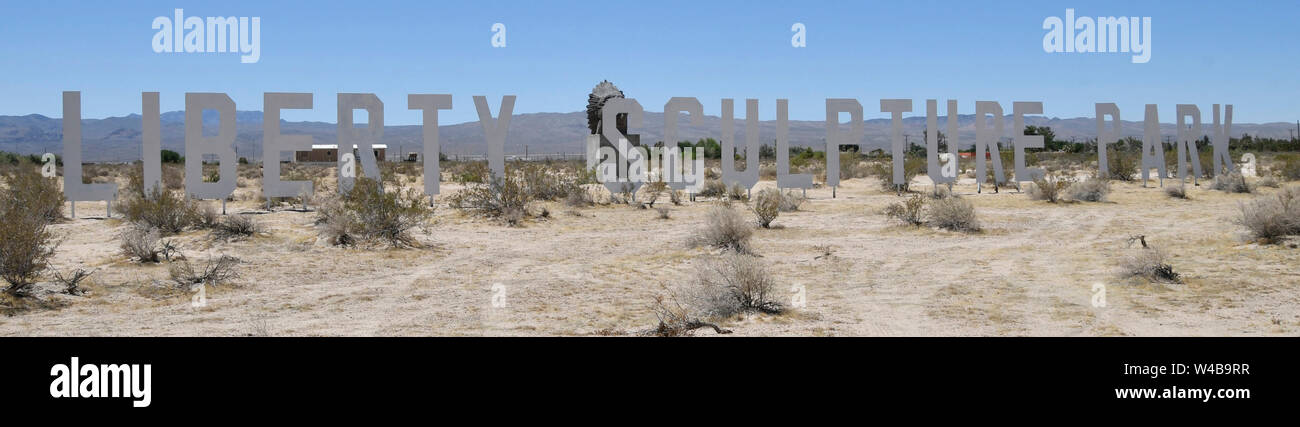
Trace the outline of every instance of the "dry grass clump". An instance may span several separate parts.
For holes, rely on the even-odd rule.
[[[1029,187],[1025,194],[1032,200],[1046,201],[1050,203],[1057,203],[1061,198],[1065,189],[1070,186],[1070,181],[1055,177],[1044,177],[1033,181],[1033,185]]]
[[[670,219],[671,210],[666,207],[659,207],[655,209],[657,213],[657,218],[664,220]]]
[[[121,251],[127,258],[142,263],[158,263],[165,259],[169,261],[183,257],[174,241],[162,238],[159,230],[142,223],[135,223],[118,235]]]
[[[238,278],[240,274],[235,267],[242,261],[237,258],[224,254],[214,259],[210,259],[200,268],[196,269],[194,265],[187,261],[172,264],[169,268],[169,275],[172,281],[181,289],[188,289],[196,285],[216,285],[228,283]]]
[[[771,223],[779,216],[783,202],[783,195],[778,189],[770,187],[760,191],[755,197],[753,205],[751,208],[757,219],[758,225],[763,228],[770,228]]]
[[[939,199],[930,202],[927,214],[927,220],[929,225],[952,231],[973,232],[981,231],[981,226],[976,216],[974,205],[968,200],[956,196]]]
[[[1185,185],[1182,183],[1177,184],[1179,185],[1173,186],[1173,185],[1165,187],[1165,193],[1168,197],[1172,198],[1181,199],[1190,199],[1187,193]]]
[[[1085,180],[1076,182],[1070,185],[1066,191],[1072,200],[1091,202],[1100,202],[1106,200],[1111,190],[1109,180],[1092,177]]]
[[[1228,174],[1219,174],[1215,176],[1211,184],[1211,189],[1231,193],[1250,193],[1254,192],[1254,187],[1246,182],[1245,178],[1239,173],[1232,173]]]
[[[227,240],[238,240],[250,237],[263,232],[264,228],[253,217],[246,215],[229,215],[212,226],[210,234],[213,239],[226,241]]]
[[[1260,196],[1248,203],[1239,204],[1240,213],[1235,222],[1248,230],[1251,236],[1258,240],[1270,243],[1277,243],[1284,236],[1300,234],[1300,187],[1293,186],[1278,191],[1272,196]]]
[[[722,204],[712,207],[706,217],[706,225],[689,241],[692,247],[707,246],[744,253],[750,253],[750,246],[749,241],[752,236],[754,229],[750,222],[745,221],[737,211],[728,204]]]
[[[425,195],[413,188],[387,192],[373,179],[360,177],[350,191],[327,200],[318,210],[317,224],[323,224],[322,234],[334,245],[350,246],[365,242],[385,242],[394,247],[420,247],[419,243],[410,232],[417,227],[426,230],[434,212]]]

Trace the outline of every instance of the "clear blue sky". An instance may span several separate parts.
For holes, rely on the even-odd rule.
[[[443,114],[443,124],[477,120],[472,95],[489,95],[495,114],[501,94],[519,95],[515,112],[570,112],[585,109],[586,95],[599,80],[609,79],[651,111],[660,111],[670,96],[698,96],[708,114],[718,114],[721,97],[733,97],[743,117],[743,98],[759,98],[764,120],[774,117],[776,97],[790,98],[791,119],[822,120],[825,97],[857,97],[870,117],[879,117],[879,98],[913,98],[917,114],[924,114],[924,98],[959,99],[964,114],[973,113],[975,100],[1019,101],[1044,101],[1046,116],[1092,117],[1094,102],[1118,102],[1127,120],[1140,120],[1143,103],[1159,103],[1164,121],[1172,121],[1174,103],[1200,103],[1208,121],[1210,103],[1233,103],[1237,122],[1295,121],[1300,115],[1300,2],[1288,1],[1055,1],[725,2],[719,1],[591,2],[509,1],[315,2],[261,1],[186,2],[7,1],[0,9],[0,114],[61,116],[61,90],[83,91],[83,117],[94,118],[140,113],[140,91],[161,91],[163,111],[183,109],[183,92],[227,92],[242,110],[261,110],[263,91],[315,93],[313,111],[287,111],[284,119],[334,121],[336,92],[375,92],[385,103],[388,124],[418,124],[419,114],[406,108],[407,93],[451,93],[456,108]],[[172,15],[175,8],[183,8],[187,16],[260,16],[262,60],[255,64],[241,64],[237,54],[157,54],[151,48],[153,17]],[[1148,16],[1153,19],[1151,62],[1133,65],[1128,54],[1047,54],[1042,49],[1044,17],[1063,16],[1069,6],[1080,16]],[[507,25],[507,48],[491,48],[491,25],[497,21]],[[807,48],[795,49],[790,43],[794,21],[807,25]]]

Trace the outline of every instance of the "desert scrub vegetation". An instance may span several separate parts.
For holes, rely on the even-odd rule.
[[[947,230],[965,232],[977,232],[981,230],[981,226],[977,218],[974,205],[968,200],[953,195],[930,202],[927,215],[927,220],[930,225]]]
[[[793,212],[798,211],[807,200],[803,195],[790,191],[788,191],[782,194],[780,206],[779,208],[781,212]]]
[[[161,234],[157,228],[153,228],[143,223],[134,223],[117,236],[122,254],[129,260],[133,260],[140,263],[159,263],[165,259],[169,261],[181,258],[179,247],[173,240],[161,238]]]
[[[906,225],[917,226],[924,224],[924,218],[923,211],[926,199],[918,195],[913,195],[906,200],[888,205],[882,210],[882,214],[888,217]]]
[[[706,246],[743,253],[751,252],[750,241],[755,228],[742,217],[730,204],[725,203],[716,205],[710,209],[706,217],[706,223],[689,241],[690,246],[695,247]]]
[[[757,257],[736,253],[727,253],[717,257],[704,260],[697,271],[694,281],[683,289],[673,290],[665,288],[667,295],[661,294],[654,297],[652,308],[659,322],[652,334],[660,336],[677,336],[688,335],[695,329],[707,327],[722,335],[731,332],[709,321],[717,321],[748,313],[782,314],[787,308],[777,300],[778,295],[775,281]]]
[[[359,177],[349,191],[329,198],[318,208],[316,223],[322,225],[321,234],[332,244],[338,246],[354,246],[360,243],[384,242],[395,248],[416,247],[422,246],[411,233],[417,227],[427,232],[434,212],[426,196],[414,188],[386,191],[374,179]]]
[[[264,232],[264,227],[252,217],[248,215],[228,215],[214,224],[210,230],[210,236],[215,240],[228,241],[245,239]]]
[[[1254,187],[1246,181],[1244,176],[1239,173],[1233,173],[1216,175],[1210,185],[1211,189],[1231,193],[1250,193],[1254,192]]]
[[[1168,262],[1168,255],[1161,249],[1148,245],[1143,235],[1130,237],[1128,241],[1130,247],[1135,242],[1140,242],[1142,247],[1131,249],[1134,251],[1121,258],[1119,264],[1121,275],[1125,277],[1137,277],[1158,283],[1181,283],[1181,277]]]
[[[197,202],[171,191],[156,186],[146,196],[141,168],[134,168],[128,175],[128,185],[117,207],[128,222],[143,224],[164,234],[175,234],[195,226],[202,226],[215,220],[215,211],[205,211]]]
[[[920,195],[912,195],[907,200],[890,204],[882,210],[882,214],[905,225],[912,226],[919,226],[926,225],[952,231],[971,232],[978,232],[981,228],[976,216],[974,205],[968,200],[952,195],[927,201],[927,197]]]
[[[1171,198],[1182,199],[1190,199],[1187,193],[1185,184],[1180,182],[1178,185],[1172,185],[1165,187],[1164,191],[1167,196]]]
[[[169,277],[178,289],[187,290],[197,285],[218,285],[228,283],[240,277],[237,267],[241,260],[235,257],[222,254],[218,257],[207,260],[202,266],[197,268],[187,260],[172,264],[169,268]]]
[[[767,188],[758,192],[754,199],[751,209],[755,215],[759,226],[763,228],[770,228],[772,223],[779,215],[783,201],[783,196],[779,189],[773,188]]]
[[[1066,191],[1071,199],[1076,201],[1097,202],[1105,201],[1111,190],[1109,181],[1105,179],[1094,177],[1090,178],[1070,184]]]
[[[1107,150],[1107,159],[1108,163],[1107,178],[1127,182],[1135,181],[1134,175],[1139,170],[1141,157],[1139,153],[1118,150],[1111,148]]]
[[[6,198],[0,201],[0,260],[0,276],[7,284],[3,291],[10,295],[17,296],[26,294],[39,276],[49,268],[49,261],[60,242],[49,228],[52,221],[40,212],[19,204],[13,199]]]
[[[17,206],[23,207],[51,222],[56,222],[64,219],[62,211],[66,199],[56,179],[43,177],[32,168],[21,166],[3,174],[5,186],[0,196]]]
[[[1250,202],[1238,204],[1240,212],[1235,222],[1247,229],[1252,238],[1267,243],[1276,243],[1286,236],[1300,234],[1300,187],[1291,186],[1277,191],[1272,196],[1259,196]]]
[[[1046,201],[1050,203],[1056,203],[1060,201],[1066,188],[1071,184],[1069,180],[1057,177],[1046,176],[1035,180],[1025,193],[1032,200]]]
[[[502,221],[512,226],[519,225],[528,214],[528,210],[533,201],[523,182],[514,178],[507,177],[503,178],[491,179],[489,183],[473,185],[451,195],[448,200],[449,206],[460,211],[475,215]]]

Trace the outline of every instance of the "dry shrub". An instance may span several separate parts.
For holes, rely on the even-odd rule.
[[[1246,182],[1245,178],[1239,173],[1231,173],[1227,174],[1219,174],[1215,176],[1211,184],[1211,189],[1231,193],[1250,193],[1254,192],[1254,187]]]
[[[699,196],[717,198],[726,196],[728,188],[720,179],[712,178],[705,178],[703,185],[698,194]]]
[[[755,215],[759,226],[765,228],[770,228],[771,223],[777,218],[781,210],[783,196],[778,189],[770,187],[760,191],[755,197],[753,205],[751,208]]]
[[[785,309],[784,305],[777,301],[778,294],[775,282],[758,258],[738,253],[728,253],[715,258],[705,260],[701,263],[694,282],[686,287],[676,290],[665,288],[665,294],[656,295],[651,308],[658,320],[658,325],[650,334],[661,336],[678,336],[689,335],[696,329],[708,327],[720,334],[727,334],[732,332],[709,322],[724,319],[741,314],[755,312],[780,315]]]
[[[1061,178],[1051,177],[1043,177],[1034,181],[1032,186],[1026,192],[1027,196],[1032,200],[1047,201],[1051,203],[1056,203],[1060,200],[1065,189],[1070,186],[1070,182]]]
[[[740,214],[728,204],[721,204],[711,208],[706,218],[706,224],[690,241],[691,246],[697,247],[702,246],[707,246],[744,253],[748,253],[750,249],[749,241],[754,231],[753,226],[742,218]]]
[[[1300,155],[1294,154],[1278,154],[1273,160],[1272,170],[1286,181],[1293,181],[1300,180]]]
[[[264,228],[253,217],[246,215],[229,215],[215,224],[211,229],[210,235],[213,239],[220,240],[237,240],[247,238],[264,231]]]
[[[318,209],[317,224],[325,224],[322,233],[332,244],[350,246],[362,242],[384,242],[394,247],[419,247],[419,243],[410,232],[417,227],[427,230],[428,224],[434,213],[434,209],[430,207],[426,196],[416,189],[410,188],[387,192],[373,179],[359,177],[350,191],[330,199]]]
[[[657,218],[665,220],[670,219],[670,215],[671,211],[668,207],[660,207],[656,208]]]
[[[776,300],[777,294],[774,280],[766,270],[759,258],[745,254],[727,253],[715,259],[706,260],[701,266],[696,278],[697,298],[702,314],[707,318],[724,318],[743,313],[756,312],[779,314],[784,310],[783,305]]]
[[[525,185],[518,178],[497,178],[486,184],[477,184],[452,194],[449,198],[449,204],[452,208],[484,217],[501,220],[513,225],[523,220],[528,214],[528,208],[533,202]]]
[[[727,191],[727,200],[734,201],[747,202],[749,198],[749,190],[741,185],[737,182],[730,187]]]
[[[1109,181],[1100,178],[1092,177],[1085,180],[1076,182],[1072,184],[1067,188],[1067,192],[1070,198],[1077,201],[1098,202],[1104,201],[1111,190]]]
[[[137,223],[120,233],[118,237],[122,254],[128,258],[143,263],[159,263],[162,259],[160,247],[160,234],[158,230],[142,223]]]
[[[670,197],[670,202],[674,205],[679,206],[683,204],[683,192],[680,190],[672,190],[668,192]]]
[[[0,276],[9,285],[3,290],[8,294],[16,296],[25,294],[38,277],[49,267],[49,261],[60,243],[49,229],[50,220],[39,212],[18,204],[10,199],[0,200]]]
[[[1180,275],[1174,271],[1172,266],[1167,261],[1167,255],[1162,249],[1151,247],[1135,249],[1138,251],[1124,257],[1120,262],[1122,274],[1129,277],[1140,277],[1154,282],[1167,283],[1181,283]]]
[[[214,259],[209,259],[201,268],[197,269],[188,260],[172,264],[169,268],[169,274],[172,281],[181,289],[188,289],[196,285],[216,285],[228,283],[238,278],[240,275],[236,268],[241,261],[237,258],[224,254]]]
[[[914,195],[902,202],[898,202],[887,205],[881,213],[890,218],[907,225],[918,226],[924,223],[923,209],[925,204],[925,198],[918,195]]]
[[[653,181],[642,186],[641,191],[643,195],[644,206],[653,208],[654,205],[663,194],[669,191],[668,185],[662,181]]]
[[[781,196],[780,210],[782,212],[791,212],[798,211],[807,198],[800,194],[798,194],[792,191],[788,191]]]
[[[932,201],[928,206],[927,219],[929,225],[952,231],[973,232],[979,231],[981,226],[976,216],[974,204],[963,198],[953,196]]]
[[[1107,178],[1128,182],[1134,181],[1135,172],[1139,171],[1141,155],[1136,153],[1121,151],[1112,148],[1108,150],[1108,165]]]
[[[66,200],[58,184],[57,179],[44,177],[34,169],[24,165],[4,174],[5,187],[0,192],[0,197],[18,206],[31,211],[51,222],[63,219],[62,209]]]
[[[1183,199],[1189,199],[1186,189],[1185,185],[1182,183],[1180,183],[1176,186],[1169,186],[1165,187],[1165,193],[1168,197],[1172,198]]]
[[[1240,214],[1235,222],[1246,228],[1255,239],[1271,243],[1276,243],[1284,236],[1300,234],[1300,187],[1293,186],[1278,191],[1272,196],[1261,196],[1248,203],[1239,204]]]
[[[171,191],[155,187],[146,198],[143,188],[143,179],[140,171],[136,169],[128,175],[127,192],[118,205],[120,210],[128,221],[135,223],[143,223],[149,227],[158,229],[162,234],[175,234],[194,226],[201,226],[205,221],[205,213],[195,201]]]
[[[80,287],[80,283],[87,279],[98,270],[89,270],[78,268],[66,276],[57,270],[53,272],[53,281],[58,284],[63,285],[64,288],[62,292],[71,295],[83,295],[86,291]]]

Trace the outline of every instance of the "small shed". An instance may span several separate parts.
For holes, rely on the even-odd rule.
[[[300,151],[295,153],[295,162],[305,163],[320,162],[338,162],[338,148],[337,144],[313,144],[311,151]],[[376,159],[382,161],[386,158],[387,144],[373,144],[372,147]],[[357,155],[357,150],[354,146],[353,151],[354,155]]]

